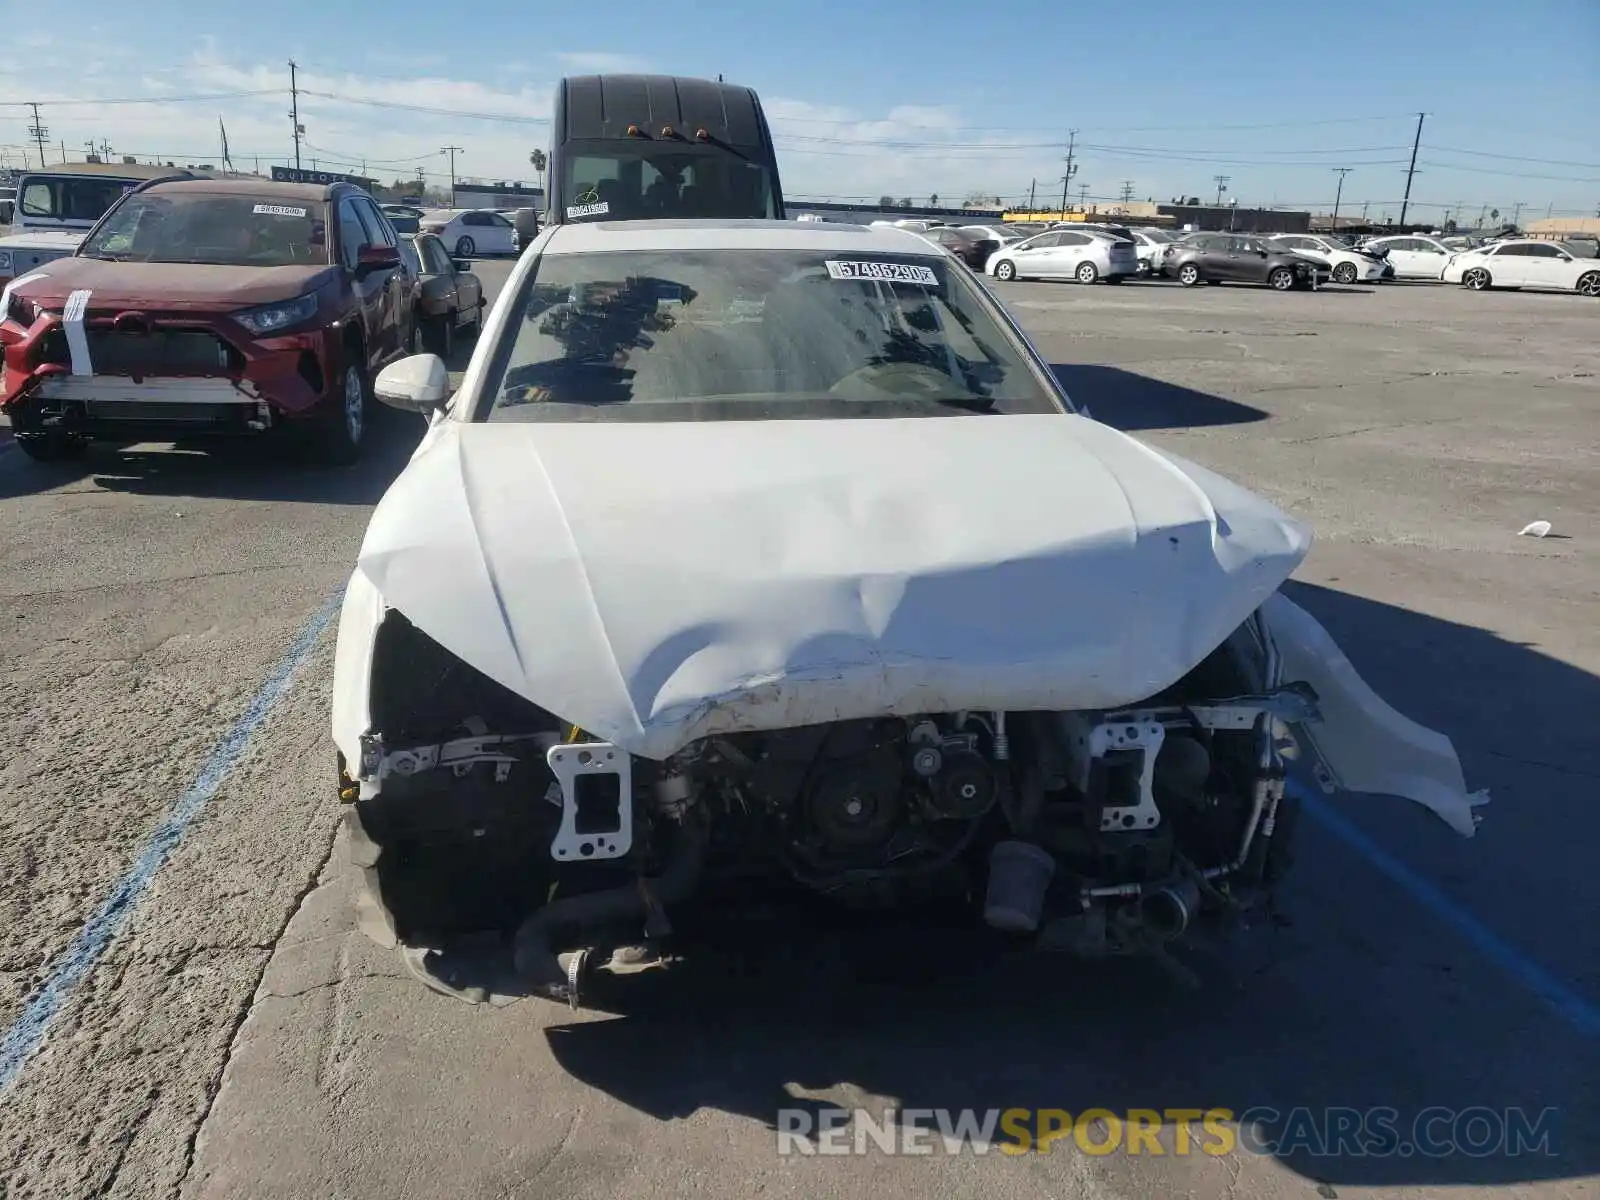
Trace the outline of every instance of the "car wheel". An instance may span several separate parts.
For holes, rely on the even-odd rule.
[[[1017,278],[1016,268],[1013,262],[1006,260],[996,265],[994,275],[997,280],[1004,281],[1011,281]]]
[[[54,431],[46,432],[20,433],[15,436],[16,445],[27,457],[40,462],[56,462],[80,457],[88,450],[88,438]]]
[[[1343,285],[1353,284],[1357,281],[1358,273],[1354,264],[1348,263],[1340,263],[1333,269],[1332,276],[1334,281]]]
[[[474,240],[469,236],[463,236],[457,241],[453,257],[462,258],[468,258],[472,257],[476,249]]]
[[[1183,287],[1193,287],[1201,281],[1199,268],[1193,263],[1186,263],[1179,268],[1177,275],[1178,280]]]
[[[1075,278],[1081,284],[1094,284],[1099,278],[1099,273],[1093,262],[1084,262],[1075,270]]]
[[[1462,284],[1470,290],[1488,290],[1492,284],[1492,279],[1488,271],[1482,268],[1471,268],[1463,275]]]
[[[367,430],[371,385],[363,363],[356,362],[346,364],[338,390],[325,398],[318,423],[316,451],[325,461],[338,465],[350,465],[359,458]]]
[[[1295,275],[1293,270],[1287,267],[1280,267],[1272,270],[1269,275],[1268,280],[1271,287],[1276,290],[1291,290],[1295,285]]]
[[[1583,295],[1591,297],[1600,297],[1600,271],[1587,273],[1578,280],[1576,286],[1576,291]]]

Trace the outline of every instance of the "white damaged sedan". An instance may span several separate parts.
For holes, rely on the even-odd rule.
[[[533,994],[573,1002],[604,979],[672,962],[713,922],[798,896],[808,904],[913,911],[948,900],[991,937],[1088,954],[1165,952],[1204,922],[1257,904],[1284,874],[1297,799],[1286,779],[1410,798],[1469,836],[1478,821],[1450,740],[1395,713],[1364,684],[1319,624],[1278,592],[1311,544],[1305,527],[1242,487],[1081,415],[1005,312],[964,268],[908,231],[831,223],[639,221],[550,227],[529,246],[494,308],[459,391],[433,356],[407,358],[379,376],[379,399],[430,415],[424,441],[376,509],[343,601],[332,722],[352,857],[366,878],[358,921],[435,988],[471,999]]]

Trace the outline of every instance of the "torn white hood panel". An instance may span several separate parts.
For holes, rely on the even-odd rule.
[[[1115,706],[1142,700],[1187,673],[1281,585],[1309,550],[1310,532],[1265,501],[1217,476],[1082,417],[1061,415],[692,423],[446,423],[419,451],[375,511],[357,566],[390,605],[460,658],[549,711],[633,752],[657,760],[710,733],[971,708],[1018,710]]]

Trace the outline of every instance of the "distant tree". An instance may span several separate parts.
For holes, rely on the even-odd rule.
[[[879,198],[879,206],[885,208],[894,207],[896,204],[895,198],[890,195],[881,195]]]
[[[543,189],[543,174],[548,164],[547,154],[543,151],[535,149],[529,156],[529,161],[538,175],[539,188]]]
[[[939,195],[936,193],[930,195],[929,204],[930,207],[939,207]]]
[[[1500,217],[1500,211],[1496,208],[1490,210],[1489,216],[1491,221],[1498,221]]]
[[[913,206],[913,200],[909,197],[900,199],[899,206],[903,208],[909,208]]]

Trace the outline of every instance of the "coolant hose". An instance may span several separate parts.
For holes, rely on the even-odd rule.
[[[707,840],[706,825],[692,812],[680,826],[671,857],[659,878],[640,878],[636,883],[602,891],[580,894],[556,900],[539,908],[518,927],[513,939],[513,959],[519,975],[534,987],[565,993],[569,980],[551,945],[556,932],[646,915],[652,905],[660,908],[680,901],[692,892],[704,863]]]

